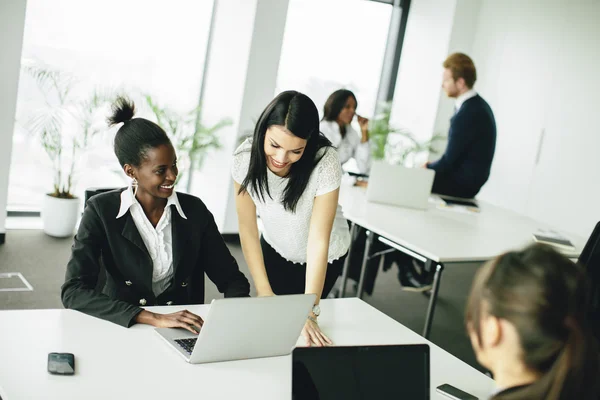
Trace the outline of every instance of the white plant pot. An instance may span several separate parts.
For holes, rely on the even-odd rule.
[[[43,208],[41,213],[43,224],[43,229],[46,234],[56,237],[65,237],[72,236],[77,222],[80,202],[79,198],[70,199],[58,198],[48,195],[44,196]]]

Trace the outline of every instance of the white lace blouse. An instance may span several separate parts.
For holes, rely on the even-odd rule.
[[[334,148],[328,147],[320,150],[318,155],[324,155],[311,174],[306,188],[298,202],[295,213],[285,210],[282,202],[284,190],[287,184],[287,178],[279,177],[267,168],[267,176],[271,199],[265,191],[264,202],[250,189],[249,192],[264,226],[263,237],[283,258],[295,263],[307,263],[307,249],[309,228],[315,197],[328,193],[340,187],[342,172],[338,155]],[[346,254],[350,242],[349,227],[343,216],[341,208],[338,204],[329,243],[328,262],[332,262]],[[233,179],[240,185],[245,178],[249,168],[250,154],[252,139],[248,139],[235,150],[232,172]]]

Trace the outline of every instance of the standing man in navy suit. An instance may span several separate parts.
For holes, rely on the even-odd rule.
[[[488,104],[473,88],[476,78],[476,70],[472,59],[467,55],[460,53],[453,53],[443,63],[444,69],[442,87],[447,96],[455,99],[455,113],[451,119],[447,147],[442,157],[437,161],[425,163],[425,167],[436,171],[432,192],[457,197],[472,198],[477,194],[488,179],[495,150],[496,134],[496,126],[493,112]]]

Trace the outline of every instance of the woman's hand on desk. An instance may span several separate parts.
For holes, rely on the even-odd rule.
[[[311,346],[316,346],[320,347],[325,346],[329,346],[333,345],[332,341],[321,331],[319,326],[315,319],[307,319],[304,327],[302,331],[302,335],[306,340],[306,345],[310,347]]]
[[[201,317],[186,310],[168,314],[162,314],[154,313],[144,310],[136,316],[136,322],[140,323],[144,323],[161,328],[183,328],[195,334],[197,334],[203,325],[203,320]]]

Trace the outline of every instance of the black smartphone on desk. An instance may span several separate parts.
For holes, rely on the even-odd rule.
[[[73,375],[75,371],[75,361],[73,353],[53,353],[48,353],[48,372],[52,374],[59,375]]]
[[[452,399],[459,400],[478,400],[478,398],[448,384],[444,384],[437,387],[436,391]]]

